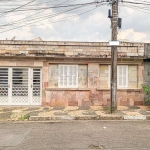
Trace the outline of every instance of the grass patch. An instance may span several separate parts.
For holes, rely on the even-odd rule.
[[[103,107],[103,112],[104,110],[105,114],[111,114],[111,108],[109,107]]]
[[[29,120],[30,115],[26,114],[27,115],[22,116],[19,118],[17,119],[23,121],[25,120]]]

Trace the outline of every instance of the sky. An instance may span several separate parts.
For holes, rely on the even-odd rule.
[[[85,4],[83,3],[93,2],[93,0],[41,0],[36,0],[31,2],[33,0],[6,0],[5,2],[2,0],[0,3],[1,10],[0,13],[0,40],[4,40],[6,39],[11,40],[15,36],[15,40],[30,40],[35,38],[40,37],[45,41],[77,41],[96,42],[111,41],[111,22],[108,16],[108,9],[111,9],[111,5],[107,4],[103,5],[99,4],[90,5],[82,7],[74,7],[52,8],[47,7],[51,7],[64,5]],[[121,40],[133,42],[150,42],[150,14],[142,12],[137,9],[130,8],[121,3],[119,5],[119,17],[122,18],[122,28],[118,30],[118,40]],[[26,11],[17,11],[16,13],[16,8],[25,4],[26,6],[17,9],[19,10],[26,9]],[[26,4],[32,2],[27,5]],[[134,1],[130,0],[128,1]],[[49,9],[43,9],[47,8]]]

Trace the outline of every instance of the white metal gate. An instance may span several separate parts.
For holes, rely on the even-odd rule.
[[[41,69],[37,68],[0,68],[0,105],[41,105]]]
[[[0,68],[0,104],[3,105],[8,105],[9,101],[8,94],[8,68]]]
[[[41,87],[41,69],[32,69],[31,74],[31,105],[40,105],[41,103],[41,90],[42,92]]]

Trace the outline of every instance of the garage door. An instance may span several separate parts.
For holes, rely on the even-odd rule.
[[[39,68],[0,68],[0,105],[41,105],[41,69]]]

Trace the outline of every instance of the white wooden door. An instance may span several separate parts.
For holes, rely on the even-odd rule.
[[[19,106],[28,105],[41,105],[41,69],[27,68],[19,68],[15,67],[17,68],[0,68],[0,105],[21,105]]]

